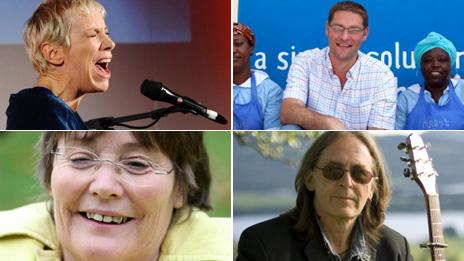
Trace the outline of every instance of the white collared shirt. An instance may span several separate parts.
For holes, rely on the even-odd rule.
[[[397,84],[393,74],[387,66],[381,62],[360,52],[356,62],[347,73],[347,80],[342,90],[339,78],[334,74],[332,65],[329,58],[329,47],[320,50],[317,48],[305,51],[297,55],[292,64],[288,75],[286,88],[284,92],[284,98],[295,98],[303,101],[310,110],[337,118],[342,121],[347,128],[358,130],[374,127],[388,129],[394,129],[396,102],[396,89]]]

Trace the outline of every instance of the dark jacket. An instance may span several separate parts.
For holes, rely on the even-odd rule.
[[[55,95],[48,89],[41,87],[35,87],[22,90],[19,92],[10,96],[9,105],[6,112],[7,118],[6,130],[86,130],[87,128],[85,124],[76,111],[75,113],[65,102]]]
[[[290,215],[286,214],[279,217],[251,226],[244,231],[241,236],[238,245],[238,255],[236,261],[297,261],[330,260],[330,251],[324,246],[322,237],[319,229],[316,237],[304,240],[304,236],[293,229],[295,222]],[[383,261],[408,260],[412,260],[406,238],[384,225],[380,230],[381,234],[381,242],[377,245],[369,243],[372,250],[372,256],[370,260]]]

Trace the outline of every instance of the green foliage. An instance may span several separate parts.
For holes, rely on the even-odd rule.
[[[445,242],[449,245],[445,250],[446,260],[449,261],[459,261],[464,260],[464,252],[462,248],[464,245],[464,238],[452,237],[448,237],[450,238],[445,238]],[[413,256],[415,261],[427,261],[431,260],[430,250],[425,248],[420,248],[418,244],[411,244],[411,253]]]
[[[213,207],[213,211],[209,214],[213,216],[231,217],[231,139],[230,132],[226,131],[221,132],[205,132],[204,137],[204,141],[209,155],[212,178],[211,195]]]
[[[43,194],[43,190],[40,185],[36,182],[35,175],[35,165],[37,158],[34,147],[40,135],[38,132],[3,132],[0,138],[0,210],[4,210],[9,209],[26,204],[35,200],[37,196]]]
[[[293,207],[295,203],[296,196],[291,194],[290,195],[286,194],[276,195],[253,193],[247,193],[243,192],[234,194],[234,210],[236,214],[238,208],[241,215],[246,213],[257,214],[256,210],[258,209],[263,212],[269,211],[273,212],[278,209],[287,210]]]
[[[263,157],[281,161],[291,165],[295,164],[294,160],[284,159],[284,153],[286,149],[299,149],[305,140],[312,140],[318,137],[322,133],[318,131],[284,131],[237,131],[233,133],[237,137],[240,144],[249,146],[259,152]]]

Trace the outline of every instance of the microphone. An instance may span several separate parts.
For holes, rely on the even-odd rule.
[[[141,86],[141,93],[152,100],[157,101],[161,101],[169,103],[175,105],[182,105],[189,109],[190,109],[202,116],[221,124],[227,124],[226,118],[214,111],[209,109],[190,98],[182,96],[170,90],[160,82],[145,79]]]

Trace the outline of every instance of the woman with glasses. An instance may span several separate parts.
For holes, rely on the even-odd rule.
[[[255,44],[255,37],[250,28],[243,24],[238,23],[234,23],[233,30],[233,118],[234,130],[249,130],[278,129],[280,126],[280,108],[282,97],[282,89],[273,81],[269,77],[264,71],[250,69],[250,57],[253,53]]]
[[[49,132],[44,134],[39,145],[41,155],[38,177],[50,195],[50,201],[46,203],[37,203],[13,210],[0,213],[0,259],[5,260],[194,260],[232,260],[229,220],[221,218],[209,218],[206,213],[211,207],[209,196],[211,177],[206,149],[205,150],[201,132]]]
[[[399,93],[398,99],[396,119],[396,129],[423,130],[441,129],[444,130],[455,130],[464,129],[464,82],[461,80],[455,80],[450,78],[452,68],[455,66],[456,58],[456,49],[453,43],[438,33],[431,32],[416,45],[414,52],[415,63],[417,67],[420,67],[424,80],[423,84],[415,84],[403,91]]]
[[[297,192],[296,206],[288,212],[278,217],[253,226],[245,230],[240,237],[237,260],[276,260],[406,260],[412,260],[407,240],[401,235],[383,224],[390,196],[390,189],[381,154],[374,141],[364,132],[325,132],[314,142],[305,155],[295,181]]]

